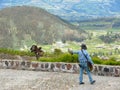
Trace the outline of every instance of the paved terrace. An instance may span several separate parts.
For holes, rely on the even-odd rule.
[[[4,69],[0,69],[0,90],[120,90],[120,77],[101,76],[94,76],[93,74],[93,78],[97,81],[96,82],[94,85],[90,85],[87,75],[84,75],[84,80],[85,84],[84,85],[80,85],[78,84],[79,82],[78,77],[79,79],[79,74],[66,73],[56,72],[52,72],[38,71],[34,71],[18,70]]]

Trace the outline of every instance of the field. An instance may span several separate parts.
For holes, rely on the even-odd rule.
[[[110,43],[109,44],[104,42],[98,38],[101,35],[106,35],[107,31],[99,30],[101,31],[89,30],[87,32],[92,36],[86,40],[82,42],[74,42],[68,41],[65,43],[64,43],[60,41],[56,42],[51,45],[38,45],[39,47],[43,47],[42,48],[45,53],[43,57],[39,59],[39,61],[48,62],[78,62],[77,59],[77,55],[75,55],[71,56],[68,52],[68,48],[72,50],[78,50],[80,49],[80,45],[83,43],[85,43],[87,45],[89,54],[92,56],[93,61],[97,64],[105,64],[116,65],[120,65],[120,42],[116,42]],[[29,56],[34,56],[34,54],[30,52],[30,47],[26,47],[23,51],[19,50],[15,50],[2,48],[0,49],[0,53],[10,54],[12,55]],[[118,32],[120,31],[116,31],[114,32]],[[57,51],[54,50],[57,49]],[[33,59],[31,60],[36,60],[34,59]]]
[[[107,59],[111,58],[114,59],[118,61],[120,61],[120,42],[116,42],[118,41],[111,43],[105,43],[97,37],[100,37],[98,36],[104,35],[109,31],[99,30],[101,31],[95,30],[90,30],[86,31],[93,34],[90,35],[92,35],[91,38],[79,43],[75,42],[71,42],[69,41],[65,43],[59,42],[57,42],[52,45],[46,45],[42,46],[45,51],[47,52],[51,51],[50,52],[54,50],[56,48],[60,49],[64,52],[67,52],[68,48],[75,50],[81,49],[80,48],[81,43],[85,43],[88,47],[88,50],[91,55],[92,55],[96,54],[97,56],[102,58],[103,57],[104,57],[103,60],[104,58]],[[120,34],[120,31],[118,30],[112,32],[119,32]],[[117,47],[117,51],[116,49]]]

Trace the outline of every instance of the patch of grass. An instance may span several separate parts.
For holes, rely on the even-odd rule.
[[[120,65],[120,61],[108,60],[106,61],[105,61],[101,64],[108,65]]]
[[[96,64],[109,65],[120,65],[120,61],[116,61],[115,58],[111,58],[110,60],[104,60],[98,58],[98,57],[94,57],[92,58],[94,63]]]
[[[33,56],[34,54],[29,51],[23,51],[10,49],[2,48],[0,48],[0,53],[9,54],[14,55],[18,55],[25,56],[23,55]]]
[[[102,64],[103,61],[97,57],[93,57],[92,59],[95,64]]]
[[[47,57],[43,57],[39,59],[39,61],[46,62],[61,62],[74,63],[78,63],[79,61],[78,60],[78,56],[76,55],[71,55],[68,53],[62,53],[64,54],[56,55],[55,54],[51,57],[52,56]],[[116,61],[112,58],[109,60],[104,60],[100,59],[97,57],[92,57],[93,62],[96,64],[109,65],[120,65],[120,61]]]
[[[74,63],[78,63],[78,55],[74,54],[75,55],[72,55],[68,53],[62,53],[62,52],[58,50],[54,53],[45,53],[43,57],[42,57],[37,61],[48,62],[61,62]],[[10,49],[0,48],[0,53],[2,53],[14,55],[19,55],[24,56],[25,55],[30,56],[34,56],[34,54],[29,51],[24,51],[14,50]],[[97,57],[92,57],[93,62],[96,64],[111,65],[120,65],[120,61],[116,61],[114,57],[111,57],[110,60],[103,60]]]
[[[38,60],[40,61],[45,62],[64,62],[73,63],[78,62],[77,56],[78,57],[77,55],[71,55],[68,53],[63,53],[65,54],[61,54],[57,55],[55,54],[51,56],[47,57],[42,57]]]

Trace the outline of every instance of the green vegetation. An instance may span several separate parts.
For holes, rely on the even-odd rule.
[[[8,54],[15,55],[25,56],[26,55],[31,56],[35,55],[29,51],[22,51],[10,49],[2,48],[0,48],[0,53]]]
[[[112,30],[114,29],[115,30],[120,30],[120,17],[112,17],[114,18],[110,17],[112,18],[99,18],[88,20],[78,22],[79,24],[79,28],[83,29],[84,30],[109,30],[107,29]]]
[[[111,58],[108,60],[103,60],[97,57],[93,57],[92,59],[95,64],[110,65],[120,65],[120,61],[116,61],[112,58]]]
[[[78,63],[78,56],[76,55],[71,55],[67,53],[63,53],[65,54],[57,55],[55,57],[55,55],[52,57],[46,57],[48,58],[44,57],[40,58],[39,61],[46,62],[61,62],[74,63]],[[93,62],[96,64],[109,65],[120,65],[120,61],[116,61],[111,58],[108,60],[103,60],[97,57],[92,57]]]
[[[102,35],[98,37],[104,42],[107,43],[112,43],[116,41],[119,41],[120,39],[120,33],[119,32],[115,33],[114,34],[111,30],[111,32],[109,32],[105,35]]]
[[[73,56],[69,55],[71,54],[65,53],[63,54],[58,55],[54,55],[51,57],[52,56],[46,57],[42,57],[38,60],[40,61],[45,62],[64,62],[73,63],[77,62],[77,59],[74,59],[77,57]]]
[[[42,57],[37,61],[48,62],[61,62],[74,63],[78,63],[78,56],[76,54],[72,55],[68,54],[70,53],[64,53],[60,51],[62,50],[56,49],[55,52],[51,53],[48,53],[46,52],[43,57]],[[22,51],[14,50],[10,49],[0,48],[0,53],[2,53],[14,55],[19,55],[24,56],[25,55],[29,56],[33,56],[34,54],[28,51]],[[110,60],[103,60],[99,58],[94,56],[95,57],[92,57],[93,62],[96,64],[111,65],[120,65],[120,61],[115,61],[115,59],[113,58],[108,59]],[[35,61],[37,60],[32,60]]]

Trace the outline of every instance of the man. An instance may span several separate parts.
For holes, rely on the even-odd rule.
[[[89,69],[87,65],[87,59],[93,66],[94,64],[92,60],[91,61],[91,57],[90,57],[88,52],[87,51],[87,46],[84,44],[81,45],[81,50],[73,51],[69,49],[68,50],[69,53],[74,54],[78,54],[78,58],[80,65],[80,71],[79,82],[80,86],[82,84],[84,84],[83,79],[83,75],[84,69],[86,71],[89,78],[90,84],[94,84],[95,82],[95,80],[93,80]]]

